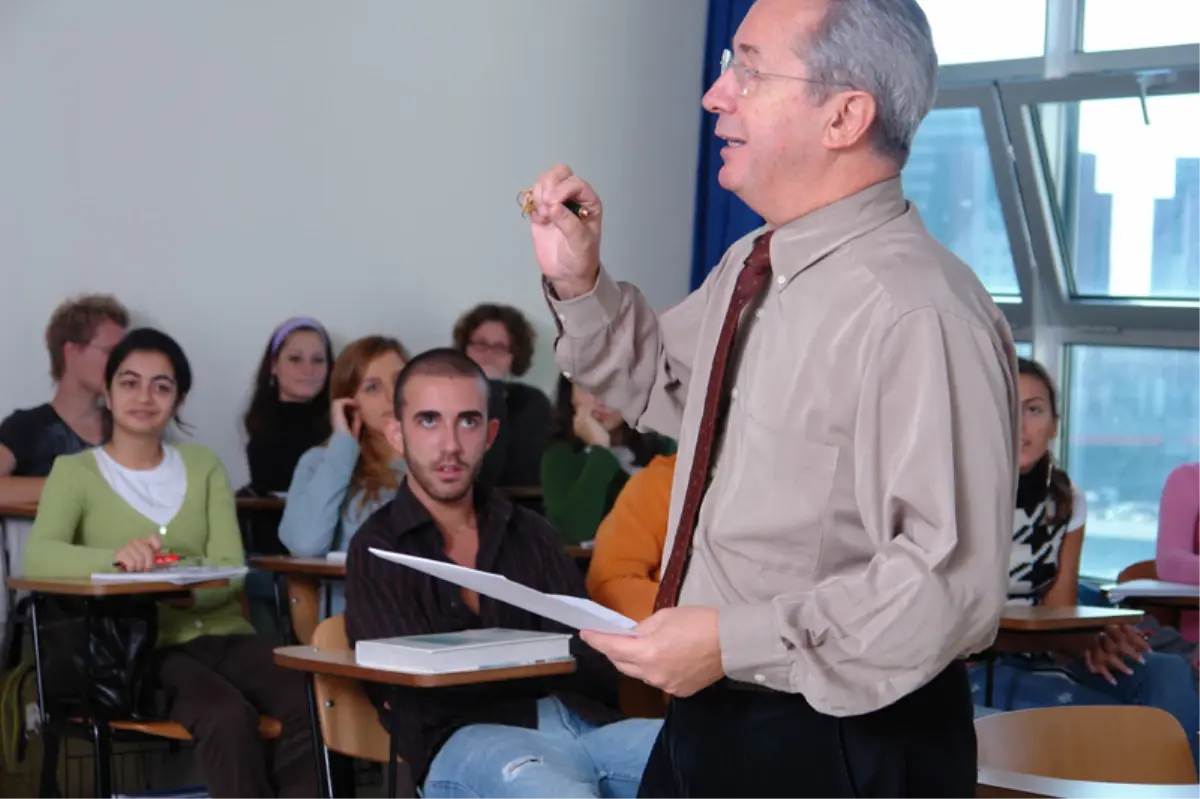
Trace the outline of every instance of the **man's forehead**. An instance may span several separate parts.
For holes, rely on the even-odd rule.
[[[485,413],[487,406],[487,396],[484,384],[476,378],[455,376],[423,375],[412,375],[405,388],[406,398],[413,412],[431,411],[447,415],[456,415],[472,412]]]

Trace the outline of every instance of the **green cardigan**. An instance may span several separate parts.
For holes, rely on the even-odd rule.
[[[115,572],[114,554],[130,540],[156,533],[160,526],[133,509],[109,485],[100,470],[93,451],[57,457],[46,481],[25,552],[24,574],[32,578],[85,577],[97,572]],[[165,549],[186,558],[203,557],[205,565],[244,566],[244,555],[236,514],[235,502],[224,467],[212,451],[199,445],[179,444],[178,449],[185,465],[188,485],[181,509],[166,527]],[[254,633],[252,626],[244,619],[237,594],[241,589],[241,580],[231,580],[229,587],[194,591],[195,601],[191,608],[179,609],[160,604],[158,646],[181,644],[199,636]]]
[[[560,440],[547,447],[541,459],[541,475],[545,515],[565,542],[578,544],[593,539],[600,523],[611,509],[628,476],[615,455],[605,447],[578,448],[569,441]],[[674,440],[660,437],[655,446],[655,454],[670,454],[676,450]]]

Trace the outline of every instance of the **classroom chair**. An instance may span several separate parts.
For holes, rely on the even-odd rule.
[[[981,717],[975,720],[979,767],[1052,778],[1117,783],[1166,784],[1190,784],[1198,781],[1187,735],[1197,731],[1185,732],[1174,718],[1161,709],[1139,706],[1061,706],[1014,711]]]

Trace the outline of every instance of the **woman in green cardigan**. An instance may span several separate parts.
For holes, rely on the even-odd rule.
[[[244,560],[233,496],[225,469],[212,451],[198,445],[165,443],[162,436],[191,389],[192,375],[186,356],[175,340],[156,330],[145,328],[132,331],[110,352],[106,369],[106,402],[112,430],[104,446],[57,459],[47,480],[26,550],[24,570],[29,577],[71,577],[121,569],[138,572],[153,569],[156,555],[163,551],[216,566],[241,566]],[[160,603],[156,672],[167,695],[167,716],[191,732],[211,796],[315,796],[317,784],[302,675],[274,665],[271,642],[257,634],[242,616],[239,579],[226,588],[195,590],[185,597]],[[276,717],[283,723],[282,737],[268,745],[258,735],[259,714]]]
[[[625,424],[619,412],[606,406],[599,400],[571,383],[566,377],[560,376],[556,393],[555,428],[541,462],[543,505],[547,518],[557,529],[564,541],[577,544],[593,539],[600,523],[610,510],[629,476],[647,465],[654,456],[673,454],[676,444],[670,439],[653,432],[642,433]]]

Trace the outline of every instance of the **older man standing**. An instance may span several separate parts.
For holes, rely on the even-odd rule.
[[[532,188],[532,240],[560,331],[556,352],[563,372],[637,423],[681,438],[664,569],[655,612],[632,638],[585,633],[625,673],[667,690],[674,697],[641,786],[643,796],[972,795],[976,757],[969,689],[961,657],[992,642],[1003,602],[1015,486],[1018,417],[1013,342],[1004,319],[972,271],[932,239],[903,193],[899,173],[936,90],[937,62],[927,21],[915,0],[760,0],[749,11],[704,102],[726,141],[720,182],[766,219],[767,226],[733,245],[703,285],[676,307],[657,315],[633,286],[615,282],[599,264],[602,205],[590,186],[562,165],[543,174]]]

